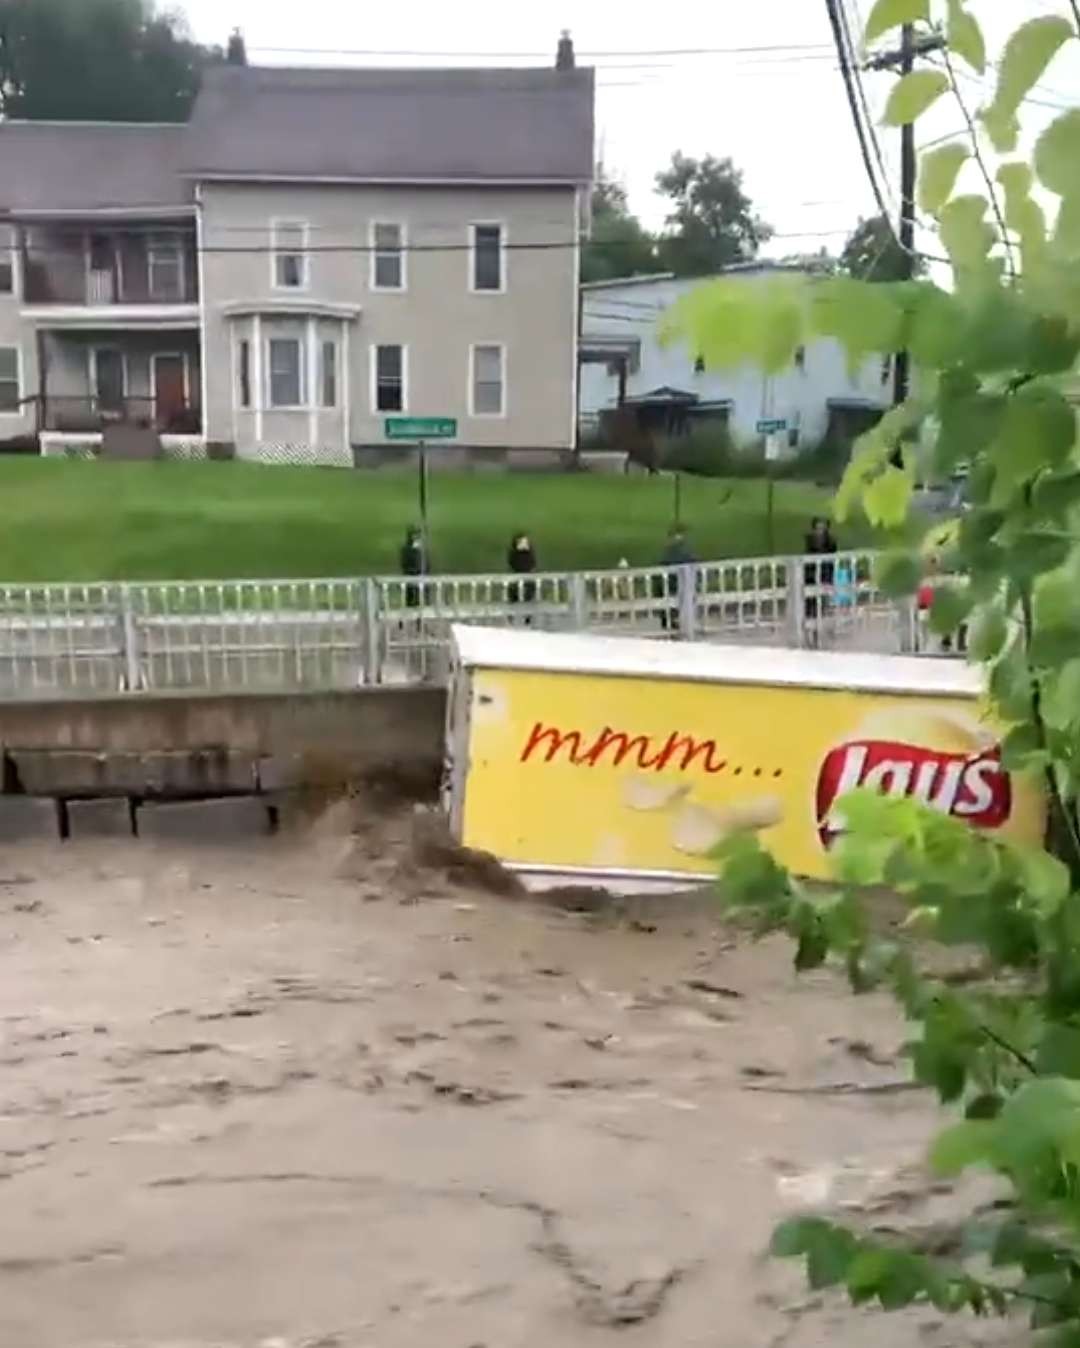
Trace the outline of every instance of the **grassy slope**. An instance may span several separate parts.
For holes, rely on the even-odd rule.
[[[103,464],[72,461],[0,460],[0,581],[344,575],[395,571],[402,532],[416,517],[416,485],[413,473],[374,473],[214,463]],[[509,535],[520,528],[532,534],[542,568],[611,567],[624,555],[633,565],[656,562],[672,512],[672,481],[667,478],[433,473],[430,483],[434,567],[441,571],[501,570]],[[764,554],[768,549],[764,514],[765,484],[757,480],[725,482],[683,478],[683,512],[695,550],[702,558]],[[776,486],[776,551],[798,550],[810,515],[827,509],[827,495],[803,484],[786,483]]]

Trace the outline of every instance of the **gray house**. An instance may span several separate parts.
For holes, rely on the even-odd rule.
[[[383,435],[387,415],[456,417],[461,447],[497,459],[515,451],[563,451],[575,443],[578,252],[593,164],[593,72],[575,68],[565,39],[557,69],[351,70],[222,67],[209,72],[188,125],[0,124],[0,203],[6,235],[0,256],[0,440],[39,433],[45,450],[94,443],[107,424],[127,421],[154,426],[177,453],[204,454],[209,443],[244,458],[325,463],[380,461],[400,453]]]

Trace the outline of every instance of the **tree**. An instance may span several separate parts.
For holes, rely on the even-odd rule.
[[[860,220],[846,243],[840,259],[841,269],[847,274],[858,279],[877,282],[892,282],[904,280],[908,275],[908,259],[900,245],[895,229],[885,216],[880,215]],[[925,261],[920,257],[914,260],[914,274],[919,275],[925,271]]]
[[[583,251],[581,273],[582,281],[596,281],[650,273],[658,270],[654,239],[629,210],[625,188],[617,181],[608,177],[602,164],[597,167],[592,199],[592,225],[590,238]]]
[[[208,62],[222,59],[219,49],[204,49],[190,39],[177,15],[157,12],[151,0],[0,0],[0,116],[35,120],[178,121],[185,119],[198,89],[202,68]]]
[[[735,263],[753,260],[763,242],[771,237],[773,230],[754,214],[752,203],[742,189],[742,174],[729,158],[718,159],[709,154],[701,160],[674,152],[670,166],[656,175],[657,192],[671,199],[673,208],[665,220],[669,231],[659,239],[658,251],[663,268],[679,275],[705,275]]]
[[[931,1147],[929,1164],[948,1177],[975,1166],[994,1175],[997,1192],[953,1229],[911,1233],[848,1227],[817,1213],[784,1223],[774,1235],[774,1253],[804,1259],[813,1288],[842,1287],[853,1302],[891,1310],[921,1302],[945,1313],[1024,1315],[1047,1348],[1080,1345],[1080,531],[1080,442],[1075,401],[1080,332],[1080,108],[1064,109],[1037,139],[1032,160],[1019,156],[1021,110],[1057,52],[1080,37],[1080,4],[1027,21],[1011,35],[996,70],[996,92],[975,120],[969,112],[961,62],[981,78],[989,66],[982,30],[965,1],[877,0],[868,17],[868,43],[914,20],[917,38],[944,33],[945,57],[901,78],[890,93],[885,120],[908,125],[946,93],[957,101],[971,137],[927,150],[920,164],[919,199],[951,264],[951,289],[923,280],[893,284],[851,278],[785,280],[757,303],[719,282],[705,288],[672,319],[716,364],[754,360],[779,369],[812,333],[837,338],[853,358],[907,347],[922,375],[906,403],[889,411],[861,441],[836,498],[839,518],[859,507],[891,542],[878,564],[877,582],[886,594],[907,598],[938,568],[929,622],[944,637],[966,628],[996,724],[1001,768],[1040,785],[1048,809],[1046,848],[1020,847],[922,803],[919,788],[894,799],[866,791],[844,797],[833,887],[811,888],[784,870],[749,834],[731,838],[723,849],[725,893],[763,931],[783,930],[796,942],[796,968],[812,970],[834,959],[858,993],[882,987],[896,998],[912,1030],[906,1053],[916,1082],[935,1090],[951,1121]],[[945,477],[967,465],[970,509],[957,519],[930,527],[910,514],[915,481]],[[908,910],[905,921],[884,923],[867,898],[884,887]],[[935,944],[974,955],[962,979],[951,978]],[[972,160],[983,189],[956,193],[959,172]]]

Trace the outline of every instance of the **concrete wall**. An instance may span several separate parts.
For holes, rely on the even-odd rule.
[[[217,786],[207,780],[208,760],[267,760],[273,771],[261,783],[267,789],[342,780],[383,783],[423,795],[435,790],[441,772],[445,695],[440,688],[374,688],[348,692],[293,695],[131,697],[82,701],[0,704],[0,750],[4,757],[7,789],[59,795],[96,795],[85,759],[96,755],[104,765],[114,758],[129,773],[134,759],[170,756],[167,794],[199,794]],[[140,795],[138,783],[124,779],[114,789]],[[228,789],[238,789],[243,782],[223,782]],[[180,760],[186,755],[191,761],[186,773]]]
[[[383,444],[383,415],[372,409],[371,350],[383,342],[407,347],[407,415],[457,417],[461,444],[497,448],[568,448],[574,441],[577,289],[576,192],[569,188],[383,188],[205,183],[201,188],[207,387],[208,438],[236,442],[241,455],[262,443],[303,444],[315,437],[345,437],[356,446]],[[325,305],[351,306],[360,315],[338,320],[339,400],[348,413],[345,428],[317,408],[243,415],[237,405],[236,325],[250,321],[224,312],[232,305],[261,308],[260,337],[252,364],[253,397],[259,402],[268,322],[328,320]],[[303,291],[275,291],[272,282],[271,221],[305,222],[310,232],[309,283]],[[469,414],[470,345],[494,342],[505,346],[505,408],[502,417]],[[470,293],[470,223],[503,222],[506,242],[504,293]],[[402,223],[408,247],[404,291],[376,291],[371,284],[370,227],[374,221]],[[515,248],[555,240],[566,247]],[[212,251],[236,247],[253,249],[244,253]]]
[[[583,288],[583,338],[640,340],[640,367],[628,377],[627,394],[631,399],[665,386],[693,393],[702,402],[733,401],[729,424],[737,444],[760,442],[756,427],[759,419],[782,418],[798,430],[798,449],[815,446],[826,432],[829,399],[856,399],[883,408],[890,403],[891,383],[883,378],[882,358],[874,357],[852,372],[842,347],[834,340],[821,338],[807,344],[804,363],[770,376],[749,365],[727,370],[695,371],[695,354],[684,342],[662,347],[657,338],[660,323],[668,307],[703,280],[660,279]],[[618,377],[602,364],[588,364],[582,369],[581,412],[586,420],[617,404]],[[765,268],[727,277],[745,285],[761,284],[776,276],[775,270]]]

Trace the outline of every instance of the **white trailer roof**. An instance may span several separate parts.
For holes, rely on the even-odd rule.
[[[466,668],[501,669],[747,685],[786,686],[970,698],[983,692],[982,673],[960,660],[625,638],[453,625],[452,634],[457,664]]]

